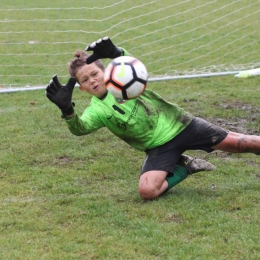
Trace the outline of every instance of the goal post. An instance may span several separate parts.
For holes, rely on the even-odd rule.
[[[155,80],[227,75],[234,74],[242,70],[260,68],[259,50],[260,46],[259,30],[260,0],[235,0],[231,1],[217,0],[138,0],[132,1],[128,0],[74,1],[56,1],[51,0],[35,1],[2,0],[0,8],[0,58],[1,62],[0,71],[0,90],[8,87],[17,88],[39,88],[46,85],[54,74],[58,74],[61,81],[65,82],[68,78],[67,64],[76,50],[83,49],[93,41],[108,35],[116,45],[123,47],[145,64],[151,81]],[[105,64],[109,61],[104,60]]]

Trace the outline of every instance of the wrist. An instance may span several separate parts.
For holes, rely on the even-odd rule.
[[[62,114],[61,116],[62,118],[67,117],[72,117],[74,114],[74,108],[72,108],[76,105],[75,104],[73,101],[67,108],[63,109],[61,109]]]
[[[121,56],[133,56],[128,52],[124,49],[125,48],[120,47],[120,48],[122,51]]]
[[[121,52],[121,55],[119,56],[125,56],[124,49],[120,47],[119,48]]]
[[[115,58],[122,56],[124,56],[123,51],[124,50],[120,47],[115,46],[115,49],[113,55],[112,54],[110,58],[114,59]]]

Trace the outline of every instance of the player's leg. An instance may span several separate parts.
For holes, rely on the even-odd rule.
[[[139,192],[142,198],[147,199],[153,199],[157,197],[172,188],[185,179],[186,179],[189,174],[193,174],[197,172],[204,171],[210,171],[215,170],[216,167],[210,163],[204,160],[195,158],[185,155],[181,155],[174,169],[173,173],[167,171],[153,170],[144,172],[140,177],[139,182]]]
[[[212,149],[226,151],[226,152],[237,153],[252,153],[259,154],[260,152],[260,136],[242,134],[230,131],[224,140],[222,141],[218,144],[214,146],[212,146]]]
[[[168,187],[168,182],[166,181],[166,177],[169,173],[165,171],[147,171],[140,176],[138,188],[140,194],[142,198],[147,199],[153,199],[157,197],[166,191]]]

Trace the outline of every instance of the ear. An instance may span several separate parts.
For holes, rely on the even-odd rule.
[[[79,88],[82,92],[86,92],[86,90],[81,86],[79,86]]]

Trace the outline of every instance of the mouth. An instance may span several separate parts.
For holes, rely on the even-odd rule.
[[[95,86],[94,86],[93,90],[95,90],[100,86],[97,85]]]

